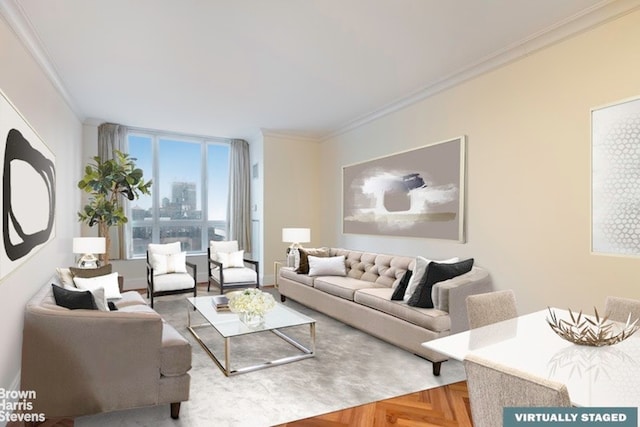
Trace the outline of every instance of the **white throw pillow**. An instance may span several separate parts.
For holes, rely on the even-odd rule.
[[[186,266],[186,252],[179,252],[181,253],[169,254],[151,254],[151,264],[153,268],[153,276],[174,273],[187,273]]]
[[[317,257],[308,255],[309,271],[308,276],[346,276],[345,256],[327,257]]]
[[[233,268],[240,267],[238,268],[244,267],[244,260],[243,262],[244,254],[244,250],[228,253],[220,252],[217,253],[218,262],[222,263],[223,268]]]
[[[56,271],[61,283],[64,287],[69,286],[71,286],[75,288],[75,286],[73,282],[73,276],[69,268],[56,268]]]
[[[218,257],[218,253],[229,253],[238,251],[238,241],[210,241],[209,245],[210,247],[211,259],[215,261],[219,261]]]
[[[101,287],[104,288],[105,298],[108,299],[118,299],[122,297],[119,290],[118,281],[118,272],[114,272],[107,275],[90,278],[84,278],[74,277],[73,281],[78,289],[93,291]]]
[[[433,260],[428,259],[418,256],[415,261],[415,265],[413,273],[407,286],[403,300],[407,302],[413,294],[427,271],[428,266]],[[450,259],[439,261],[435,261],[441,263],[454,263],[459,261],[459,257],[455,257]]]

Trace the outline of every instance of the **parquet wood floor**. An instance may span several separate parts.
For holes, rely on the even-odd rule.
[[[445,386],[418,392],[363,405],[280,425],[275,427],[374,427],[391,426],[414,427],[472,427],[470,406],[466,382],[463,381]]]

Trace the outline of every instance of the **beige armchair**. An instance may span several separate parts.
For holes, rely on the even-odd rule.
[[[259,288],[259,262],[244,258],[244,252],[238,250],[238,241],[211,241],[207,250],[208,266],[208,291],[212,283],[219,288],[222,295],[226,289],[253,287]],[[246,266],[247,264],[252,266],[251,268]]]
[[[197,265],[186,261],[186,253],[181,251],[181,247],[180,242],[166,244],[149,244],[146,256],[147,258],[146,268],[147,288],[147,296],[150,300],[150,304],[153,309],[154,305],[154,297],[184,293],[193,293],[193,297],[197,296]]]

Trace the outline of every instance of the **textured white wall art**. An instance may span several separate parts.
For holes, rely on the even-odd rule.
[[[464,241],[464,208],[465,136],[356,164],[343,167],[343,232],[346,233],[416,237]]]
[[[0,244],[0,279],[10,273],[55,236],[55,158],[53,154],[33,129],[7,98],[0,91],[0,159],[2,159],[2,194],[0,198],[2,216],[1,221],[3,238]]]
[[[592,252],[610,254],[640,255],[640,99],[634,99],[591,110],[592,112]]]

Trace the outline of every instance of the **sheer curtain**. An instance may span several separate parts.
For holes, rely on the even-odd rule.
[[[125,152],[126,146],[127,128],[121,125],[110,123],[103,123],[98,128],[98,157],[103,160],[112,159],[116,150]],[[126,259],[126,248],[125,227],[121,225],[114,230],[113,227],[110,231],[111,237],[110,259]]]
[[[251,238],[250,183],[250,169],[249,146],[246,141],[238,139],[232,139],[230,145],[230,175],[228,209],[228,220],[229,218],[228,232],[229,240],[237,240],[239,248],[245,250],[245,252],[251,252]]]

